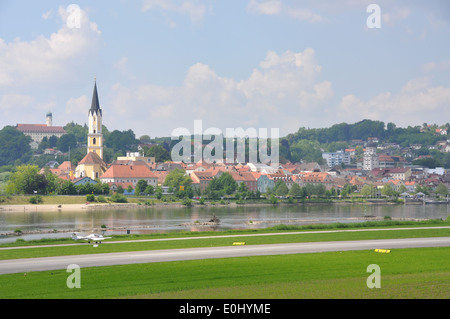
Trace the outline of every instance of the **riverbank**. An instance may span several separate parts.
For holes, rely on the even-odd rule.
[[[73,204],[26,204],[4,205],[0,205],[0,212],[41,212],[64,211],[78,211],[93,210],[116,209],[130,209],[160,207],[172,207],[177,208],[184,207],[188,207],[180,202],[160,202],[149,205],[142,203],[95,203]],[[341,204],[380,205],[394,205],[397,203],[387,202],[381,202],[377,203],[367,202],[316,202],[294,203],[290,203],[280,202],[276,204],[266,203],[255,203],[253,202],[241,204],[243,203],[230,202],[224,204],[207,202],[203,204],[193,203],[190,207],[244,207],[257,207],[283,205],[289,206],[302,205],[320,205]]]
[[[19,205],[21,204],[13,205],[0,205],[0,212],[40,212],[63,211],[82,211],[92,209],[116,209],[137,208],[141,206],[133,203],[117,203],[113,204],[105,203],[86,203],[84,204],[35,204]]]
[[[305,205],[346,205],[350,204],[363,205],[397,205],[401,204],[414,205],[421,205],[424,203],[415,201],[398,202],[387,200],[371,200],[351,199],[333,200],[327,199],[321,200],[319,199],[305,200],[290,202],[286,199],[278,199],[277,203],[271,203],[267,200],[262,199],[258,201],[253,200],[247,201],[223,200],[213,200],[202,203],[193,199],[190,205],[186,205],[179,201],[163,201],[154,199],[130,197],[128,203],[118,203],[108,202],[104,203],[94,202],[86,202],[84,196],[54,196],[44,197],[44,203],[38,204],[30,204],[26,196],[18,196],[6,201],[0,201],[0,212],[41,212],[64,211],[81,211],[97,209],[103,210],[106,209],[129,209],[159,207],[172,207],[176,208],[187,207],[263,207],[277,206],[280,205],[286,206]]]

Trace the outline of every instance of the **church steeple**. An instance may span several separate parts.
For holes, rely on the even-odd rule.
[[[103,146],[102,123],[102,111],[100,107],[98,96],[96,81],[95,80],[93,93],[91,107],[88,113],[89,122],[88,131],[88,136],[87,151],[88,155],[91,152],[95,153],[101,158],[103,158]]]
[[[96,79],[95,81],[94,88],[92,99],[91,106],[89,113],[97,113],[97,115],[99,111],[100,115],[101,115],[102,110],[101,112],[98,96],[96,83]]]

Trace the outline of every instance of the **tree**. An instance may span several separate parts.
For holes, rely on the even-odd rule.
[[[364,185],[362,189],[361,190],[360,194],[364,196],[368,196],[373,194],[373,187],[370,185],[366,185],[368,184]]]
[[[135,190],[135,195],[137,196],[141,194],[141,192],[142,192],[140,187],[138,186],[140,185],[136,185]]]
[[[50,136],[50,138],[48,138],[49,147],[52,147],[50,148],[56,147],[58,141],[58,137],[55,136],[55,135],[51,135],[53,136]]]
[[[71,181],[67,180],[66,180],[62,182],[59,187],[58,193],[64,195],[73,195],[77,194],[77,190],[75,186]]]
[[[159,145],[155,145],[149,148],[145,146],[143,148],[144,156],[149,157],[155,157],[155,161],[158,162],[163,162],[168,161],[172,158],[171,157],[170,153],[163,147]]]
[[[445,196],[449,194],[448,189],[445,185],[446,184],[441,183],[436,187],[434,192],[439,195]]]
[[[154,187],[151,185],[147,185],[147,186],[144,191],[145,194],[149,194],[150,195],[154,193]]]
[[[61,136],[56,144],[57,148],[62,152],[66,152],[70,149],[68,148],[75,148],[77,144],[76,138],[75,135],[68,133],[70,134],[65,134]]]
[[[151,139],[149,135],[143,135],[139,137],[139,141],[144,144],[148,144],[151,143]]]
[[[288,194],[289,190],[285,183],[283,181],[283,183],[279,185],[276,191],[276,195],[281,196],[286,196]]]
[[[146,187],[147,189],[148,184],[146,180],[140,179],[142,180],[138,180],[137,185],[136,183],[135,193],[137,196],[140,192],[145,192]],[[137,187],[139,191],[139,193],[136,190]]]
[[[225,172],[218,178],[220,187],[224,190],[225,194],[230,195],[234,193],[236,191],[237,187],[237,182],[233,179],[232,175],[226,172]]]
[[[123,194],[124,192],[124,190],[122,186],[120,185],[118,185],[116,191],[118,194]]]
[[[225,172],[218,177],[214,177],[210,182],[207,187],[205,192],[209,196],[213,198],[218,198],[224,195],[230,195],[234,193],[238,187],[237,182],[233,178],[228,172]]]
[[[136,144],[136,140],[134,132],[131,129],[127,131],[122,131],[115,130],[108,135],[108,137],[104,136],[105,140],[104,144],[109,148],[113,149],[115,153],[116,152],[121,152],[123,155],[126,151],[131,149]]]
[[[16,168],[16,172],[11,175],[6,188],[8,194],[32,194],[36,193],[41,194],[45,194],[48,182],[43,174],[39,174],[39,170],[38,166],[34,165],[21,165]]]
[[[82,125],[77,124],[72,121],[72,122],[63,127],[67,134],[71,134],[74,135],[77,143],[86,143],[87,139],[88,131],[88,129],[87,125],[82,126]]]
[[[386,196],[395,196],[397,193],[394,189],[390,183],[385,183],[381,191],[382,194]]]
[[[22,163],[28,162],[31,157],[31,146],[30,148],[31,137],[25,135],[13,127],[9,126],[5,126],[0,132],[0,166],[7,165],[11,165],[15,164],[15,161],[18,160]]]
[[[186,175],[184,170],[182,169],[175,169],[167,174],[164,185],[170,187],[168,188],[172,188],[176,196],[183,197],[182,189],[181,191],[179,186],[183,186],[186,190],[187,187],[191,185],[192,181],[190,177]]]
[[[162,190],[160,186],[157,186],[155,193],[158,200],[162,198],[163,191]]]
[[[301,197],[303,194],[301,187],[297,183],[293,183],[290,190],[289,191],[288,195],[290,196],[297,197]]]

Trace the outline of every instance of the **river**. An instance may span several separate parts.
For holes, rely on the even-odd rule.
[[[359,222],[374,219],[382,219],[386,216],[396,219],[445,219],[450,213],[450,205],[434,205],[412,204],[404,205],[336,204],[319,204],[264,206],[245,206],[231,207],[219,204],[214,206],[202,207],[141,207],[134,209],[98,209],[78,211],[26,212],[0,212],[0,243],[13,242],[18,238],[22,238],[26,240],[53,237],[68,237],[74,230],[86,233],[98,232],[103,224],[108,228],[104,235],[133,233],[137,234],[162,232],[243,229],[264,228],[280,224],[299,225],[342,222]],[[220,224],[212,225],[208,222],[216,215],[220,220]],[[13,233],[18,228],[24,233],[19,236],[4,235]]]

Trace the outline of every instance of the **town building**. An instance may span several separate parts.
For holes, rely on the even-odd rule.
[[[342,164],[349,165],[351,162],[351,158],[350,153],[340,150],[340,151],[324,153],[323,152],[322,157],[326,160],[328,167],[332,167],[342,165]]]
[[[272,190],[275,188],[275,184],[274,180],[269,178],[267,175],[258,173],[252,173],[257,180],[257,189],[262,193],[266,193],[269,189]]]
[[[150,166],[153,166],[151,165],[155,164],[155,157],[146,157],[141,154],[142,153],[136,152],[128,152],[127,151],[126,156],[119,156],[117,157],[117,161],[140,161],[144,162]]]
[[[377,148],[376,144],[372,143],[368,143],[366,146],[363,157],[363,167],[362,169],[366,171],[371,171],[374,169],[379,167],[379,161],[377,152]]]
[[[59,126],[52,126],[52,113],[48,112],[46,115],[46,124],[17,124],[16,129],[20,131],[24,134],[31,137],[32,141],[30,145],[32,149],[37,149],[39,144],[44,137],[50,138],[51,136],[55,136],[58,138],[67,133],[66,132],[63,127]]]
[[[146,180],[147,184],[157,188],[158,182],[158,178],[150,169],[147,165],[123,165],[113,164],[106,170],[104,174],[100,176],[100,181],[104,183],[113,183],[117,185],[119,183],[130,183],[134,189],[135,185],[136,186],[139,180]]]
[[[107,168],[107,164],[102,160],[98,154],[93,152],[89,152],[78,164],[75,171],[75,178],[83,177],[86,176],[95,179],[99,178],[105,172]]]
[[[192,171],[190,175],[192,182],[192,187],[201,191],[202,192],[204,192],[213,178],[216,177],[216,176],[218,172],[217,171],[215,175],[212,171]],[[217,177],[221,176],[219,174]]]

